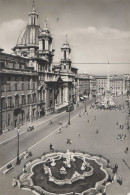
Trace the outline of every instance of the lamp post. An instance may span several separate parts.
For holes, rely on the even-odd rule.
[[[86,111],[86,101],[87,99],[85,97],[85,113]]]
[[[95,96],[95,104],[96,102],[96,94]]]
[[[20,127],[18,125],[17,132],[17,158],[16,165],[19,165],[20,164],[19,153],[19,137]]]
[[[68,125],[70,125],[70,101],[69,103],[69,107],[68,105],[69,109],[69,116]]]

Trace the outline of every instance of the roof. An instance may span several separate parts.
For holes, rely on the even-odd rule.
[[[33,45],[38,46],[39,42],[39,41],[38,37],[40,33],[42,30],[40,27],[41,26],[35,25],[27,25],[27,26],[21,33],[18,38],[17,42],[16,47],[19,46],[28,46]]]

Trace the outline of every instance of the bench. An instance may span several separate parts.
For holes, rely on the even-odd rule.
[[[9,168],[4,171],[3,173],[6,174],[10,171],[14,169],[13,165],[12,167]]]

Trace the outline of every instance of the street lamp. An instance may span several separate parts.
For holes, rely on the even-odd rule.
[[[19,165],[20,164],[19,153],[19,137],[20,127],[18,125],[17,132],[17,158],[16,165]]]
[[[87,99],[85,97],[85,113],[86,111],[86,101]]]
[[[96,94],[95,96],[95,104],[96,102]]]
[[[69,111],[69,116],[68,125],[70,125],[70,101],[69,103],[69,107],[68,105]]]

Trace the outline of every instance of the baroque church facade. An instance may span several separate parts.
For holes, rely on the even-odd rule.
[[[6,130],[10,130],[18,126],[28,122],[31,122],[51,113],[57,113],[62,111],[66,109],[70,102],[77,102],[77,95],[76,87],[77,83],[77,73],[78,69],[72,66],[71,58],[70,57],[71,53],[71,49],[69,44],[67,40],[63,44],[61,48],[61,60],[58,66],[52,65],[54,53],[52,46],[53,39],[47,25],[47,21],[45,20],[44,26],[45,27],[41,28],[38,20],[39,16],[35,8],[34,1],[29,16],[28,23],[26,27],[19,36],[15,47],[13,48],[14,54],[7,54],[0,50],[0,75],[2,79],[0,81],[1,88],[0,91],[0,122],[1,120],[0,129],[0,134]]]

